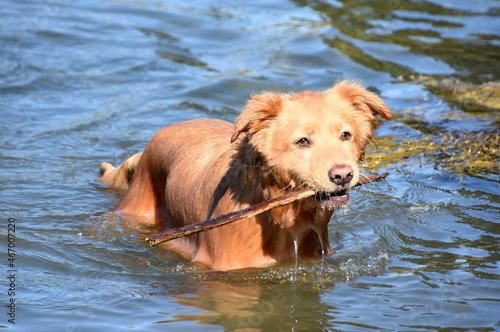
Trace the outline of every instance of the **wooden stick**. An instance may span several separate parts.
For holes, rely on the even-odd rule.
[[[145,239],[150,245],[152,247],[164,242],[168,241],[194,233],[208,230],[225,225],[232,222],[259,214],[274,208],[289,204],[297,200],[309,197],[317,193],[310,189],[299,189],[279,197],[257,204],[241,210],[229,213],[197,223],[178,228],[170,229],[152,234],[152,235]],[[384,173],[371,176],[360,178],[356,186],[365,184],[387,178],[390,173]]]

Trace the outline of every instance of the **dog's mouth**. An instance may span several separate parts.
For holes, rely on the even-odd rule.
[[[331,210],[332,209],[344,207],[348,205],[350,201],[349,191],[347,189],[339,191],[328,193],[323,192],[316,195],[316,199],[320,202],[322,208],[327,208]]]

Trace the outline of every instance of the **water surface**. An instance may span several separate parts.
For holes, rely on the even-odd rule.
[[[500,232],[500,165],[499,161],[500,109],[500,2],[491,0],[455,1],[206,1],[198,3],[167,1],[0,1],[0,190],[2,273],[0,326],[25,331],[167,330],[212,331],[251,329],[285,331],[345,330],[350,331],[387,330],[421,331],[462,330],[500,330],[500,272],[498,247]],[[368,147],[364,174],[391,172],[388,181],[358,188],[353,194],[350,208],[335,213],[328,229],[334,255],[321,264],[300,263],[297,273],[292,266],[226,273],[204,272],[190,266],[173,254],[148,246],[128,222],[110,213],[122,195],[97,182],[99,165],[104,160],[115,164],[142,150],[156,131],[170,124],[203,116],[234,121],[252,92],[266,89],[293,91],[326,89],[339,79],[356,79],[383,98],[394,113],[394,120],[379,124],[377,145]],[[7,218],[14,218],[16,226],[16,309],[15,326],[8,321],[8,291]]]

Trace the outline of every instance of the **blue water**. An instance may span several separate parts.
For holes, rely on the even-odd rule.
[[[453,133],[479,140],[481,133],[499,134],[498,83],[500,76],[500,2],[491,0],[455,1],[206,1],[202,2],[162,1],[0,1],[0,206],[2,225],[0,229],[1,292],[0,327],[28,331],[172,330],[207,331],[239,330],[288,331],[342,330],[349,331],[385,331],[500,330],[500,267],[499,263],[500,185],[498,162],[489,168],[468,170],[468,165],[432,150],[411,150],[405,157],[380,160],[367,158],[366,173],[390,171],[389,180],[357,189],[351,196],[353,202],[347,210],[336,211],[328,229],[334,255],[321,264],[299,264],[299,271],[288,265],[244,272],[214,273],[198,270],[167,251],[146,246],[143,235],[136,233],[128,221],[110,213],[122,195],[98,183],[99,166],[104,160],[116,164],[144,148],[155,132],[169,124],[200,117],[234,120],[252,92],[270,89],[282,91],[323,90],[342,78],[358,80],[384,98],[396,117],[378,126],[379,144],[368,149],[368,156],[395,150],[392,144],[433,141],[440,145],[442,134]],[[449,78],[478,87],[493,82],[497,105],[483,107],[449,99],[446,93],[425,83]],[[15,224],[15,260],[9,261],[8,219]],[[9,275],[15,273],[15,295],[9,295]],[[10,299],[15,299],[15,318],[8,316]],[[443,150],[464,153],[446,141]]]

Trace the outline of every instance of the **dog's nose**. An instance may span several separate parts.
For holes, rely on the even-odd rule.
[[[353,169],[348,165],[338,165],[334,167],[329,171],[329,177],[331,182],[332,182],[338,186],[342,189],[345,189],[349,183],[353,178],[354,174],[353,173]]]

